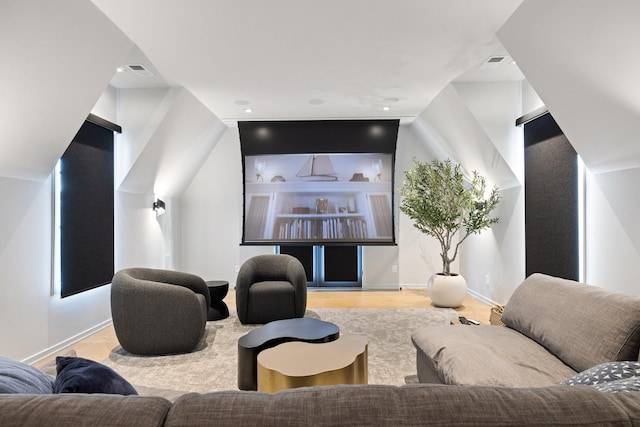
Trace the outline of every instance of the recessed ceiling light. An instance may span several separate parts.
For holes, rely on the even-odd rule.
[[[322,99],[310,99],[309,102],[310,104],[315,105],[319,105],[324,104],[325,101]]]
[[[121,73],[126,71],[125,68],[120,66],[121,67],[117,67],[116,72]]]
[[[389,111],[390,109],[390,107],[386,106],[385,106],[381,109],[384,111]]]
[[[250,101],[241,99],[234,101],[234,104],[242,106],[245,106],[250,104]]]
[[[244,111],[246,113],[252,113],[253,111],[253,109],[249,108],[245,108]]]

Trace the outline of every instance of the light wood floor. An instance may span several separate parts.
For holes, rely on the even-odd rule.
[[[309,290],[308,295],[307,307],[311,309],[316,308],[416,308],[431,307],[431,302],[427,295],[426,290],[404,289],[399,291],[364,291],[360,290],[346,291],[321,291]],[[79,357],[100,361],[106,359],[112,350],[119,345],[113,327],[110,326],[55,354],[36,363],[35,366],[41,366],[54,359],[56,355],[64,353],[70,349],[74,349]],[[468,295],[462,306],[455,310],[467,318],[476,320],[483,324],[489,324],[490,308],[491,307]],[[231,308],[235,308],[235,292],[231,289],[224,301]]]

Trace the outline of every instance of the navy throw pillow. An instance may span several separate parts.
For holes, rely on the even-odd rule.
[[[53,390],[54,393],[97,393],[106,394],[137,395],[138,393],[131,384],[110,368],[97,362],[82,358],[74,357],[67,357],[57,356],[56,363],[57,376],[54,383]]]

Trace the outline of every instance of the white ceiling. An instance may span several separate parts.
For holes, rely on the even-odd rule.
[[[155,78],[134,78],[129,71],[116,76],[112,84],[118,87],[142,87],[169,85],[185,87],[222,120],[359,118],[372,117],[400,118],[409,121],[419,115],[447,84],[459,77],[466,81],[523,79],[517,67],[508,61],[499,69],[474,71],[490,56],[506,53],[494,34],[522,2],[511,0],[327,0],[320,2],[293,0],[194,0],[177,2],[173,0],[92,0],[139,48],[124,63],[142,63],[157,74]],[[243,111],[249,107],[254,111],[249,114]]]
[[[619,0],[615,9],[602,0],[406,0],[330,0],[314,3],[304,0],[182,0],[83,0],[50,3],[37,0],[1,0],[0,5],[0,113],[0,176],[44,181],[111,80],[115,87],[183,87],[195,97],[188,105],[201,105],[227,124],[239,119],[313,119],[387,117],[410,121],[422,114],[450,82],[520,80],[523,73],[593,173],[638,167],[640,160],[637,126],[640,64],[637,18],[640,14],[640,1]],[[142,62],[156,77],[136,78],[129,72],[113,77],[116,66]],[[508,54],[502,66],[492,70],[479,69],[489,56]],[[242,100],[256,112],[244,114]]]
[[[47,177],[103,92],[118,63],[133,47],[132,42],[89,1],[45,2],[34,0],[1,0],[0,8],[0,176],[39,180]]]
[[[640,0],[617,0],[614,7],[608,2],[601,0],[536,0],[525,2],[500,30],[498,36],[526,75],[529,81],[591,172],[598,173],[640,167],[640,139],[638,131],[638,116],[640,112],[640,33],[638,25],[640,14]]]

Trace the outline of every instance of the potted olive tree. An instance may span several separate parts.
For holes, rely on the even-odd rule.
[[[420,231],[437,239],[441,246],[442,272],[434,274],[429,281],[429,295],[433,303],[438,306],[455,307],[461,305],[466,295],[467,287],[466,282],[462,276],[451,272],[451,263],[457,258],[459,246],[472,234],[478,233],[496,223],[500,220],[490,215],[499,202],[500,196],[496,187],[485,197],[486,184],[485,179],[474,170],[471,181],[466,183],[459,165],[455,165],[448,159],[443,162],[436,160],[430,163],[422,163],[414,158],[414,167],[405,171],[405,178],[400,192],[402,199],[400,210],[414,221],[414,226]]]

